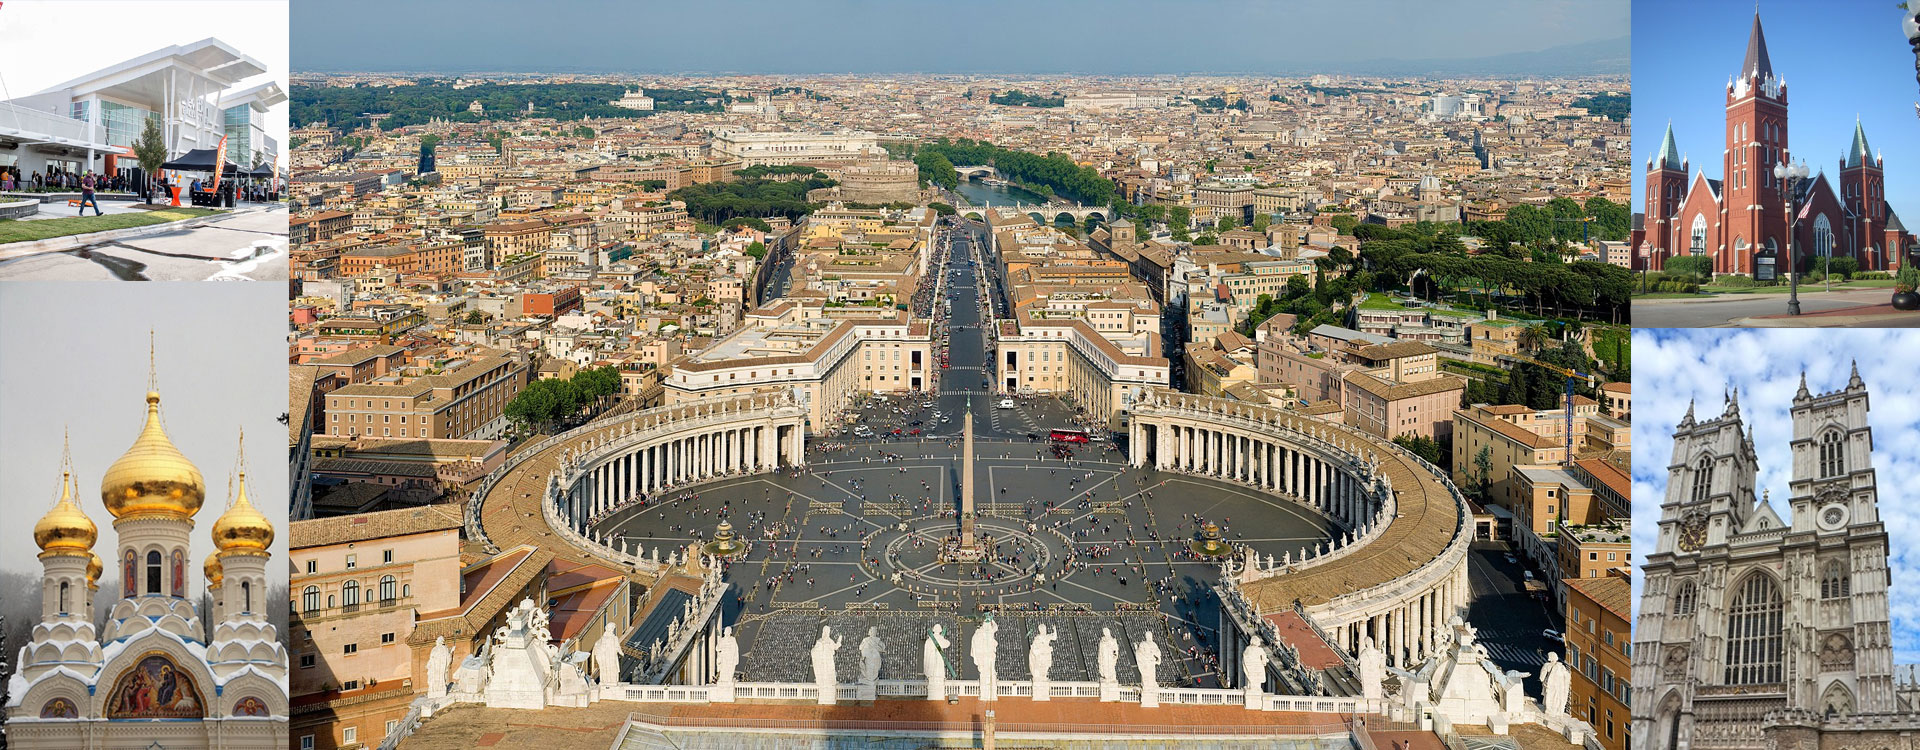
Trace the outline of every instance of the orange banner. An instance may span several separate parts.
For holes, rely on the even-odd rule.
[[[221,177],[224,170],[226,145],[227,145],[227,136],[223,135],[217,146],[214,161],[214,175],[212,183],[212,191],[217,194]]]

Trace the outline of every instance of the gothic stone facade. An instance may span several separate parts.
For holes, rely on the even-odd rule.
[[[1737,392],[1730,394],[1721,415],[1697,422],[1691,407],[1677,428],[1656,547],[1643,566],[1645,586],[1632,654],[1634,747],[1675,749],[1750,748],[1882,747],[1869,737],[1903,724],[1909,734],[1920,722],[1895,696],[1890,638],[1888,540],[1877,510],[1868,392],[1856,370],[1844,389],[1812,395],[1803,381],[1792,403],[1790,515],[1783,519],[1755,488],[1757,465],[1751,429],[1743,424]],[[1911,747],[1902,738],[1886,747]]]

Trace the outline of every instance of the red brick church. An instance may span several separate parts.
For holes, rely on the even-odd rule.
[[[1636,254],[1650,271],[1663,269],[1667,258],[1682,255],[1711,256],[1716,274],[1755,274],[1758,267],[1775,258],[1779,278],[1786,275],[1786,186],[1772,175],[1774,165],[1788,158],[1788,88],[1772,69],[1760,20],[1756,13],[1743,65],[1726,87],[1726,125],[1722,180],[1695,173],[1677,146],[1670,123],[1658,153],[1647,162],[1645,213],[1635,237]],[[1851,147],[1840,163],[1837,192],[1822,169],[1799,184],[1801,209],[1796,219],[1793,249],[1803,258],[1828,256],[1857,258],[1862,270],[1887,270],[1901,263],[1902,250],[1915,242],[1883,197],[1884,161],[1870,149],[1863,129],[1857,122]]]

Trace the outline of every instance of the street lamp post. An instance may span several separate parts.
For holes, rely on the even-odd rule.
[[[1783,209],[1786,213],[1787,235],[1785,245],[1790,271],[1790,295],[1788,311],[1791,315],[1801,315],[1801,308],[1797,295],[1798,263],[1793,246],[1794,214],[1798,204],[1797,185],[1809,175],[1809,168],[1802,159],[1798,162],[1783,161],[1774,164],[1773,175],[1784,184],[1787,192],[1787,200],[1783,202]]]
[[[1920,3],[1910,3],[1904,14],[1902,20],[1903,33],[1908,40],[1915,56],[1916,83],[1920,83],[1920,7]],[[1920,103],[1915,103],[1916,116],[1920,118]]]

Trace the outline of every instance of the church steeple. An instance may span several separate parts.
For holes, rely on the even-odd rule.
[[[1849,153],[1842,168],[1857,168],[1864,164],[1872,166],[1873,162],[1872,152],[1864,133],[1863,127],[1860,120],[1856,117],[1856,127]]]
[[[1669,169],[1685,171],[1684,160],[1679,151],[1671,122],[1667,126],[1663,142],[1656,157],[1655,164],[1659,169]]]
[[[1759,15],[1756,10],[1745,57],[1740,73],[1741,77],[1755,77],[1763,81],[1774,76]]]

